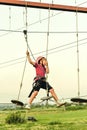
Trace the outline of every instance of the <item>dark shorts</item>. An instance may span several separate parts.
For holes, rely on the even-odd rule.
[[[38,93],[41,88],[49,91],[47,92],[49,92],[51,88],[52,90],[52,88],[49,83],[40,79],[38,80],[33,84],[33,88],[28,97],[32,96],[31,95],[34,91],[38,91]]]
[[[51,88],[52,90],[52,88],[48,82],[42,80],[38,80],[38,82],[37,80],[34,86],[34,90],[37,91],[41,90],[40,89],[40,88],[45,89],[49,91]]]

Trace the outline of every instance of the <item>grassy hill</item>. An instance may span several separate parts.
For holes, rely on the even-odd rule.
[[[10,110],[6,110],[0,111],[0,130],[87,130],[87,105],[77,105],[75,106],[69,106],[58,108],[54,107],[56,106],[51,106],[45,107],[47,106],[39,107],[34,107],[30,110],[27,110],[20,108]],[[19,117],[23,120],[25,121],[23,122],[18,122],[19,118]],[[37,120],[36,121],[28,120],[32,117]],[[7,121],[9,118],[12,122],[10,123],[7,122]],[[16,122],[14,122],[12,121],[16,120]],[[11,117],[12,116],[14,117]]]

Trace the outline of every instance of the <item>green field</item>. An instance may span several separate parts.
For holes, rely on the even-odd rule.
[[[51,107],[53,106],[45,107],[47,106],[39,107],[35,107],[30,110],[21,109],[5,110],[0,111],[0,130],[87,130],[87,106],[85,105],[79,105],[75,106],[66,106],[64,110],[64,107],[58,108],[54,107],[56,106]],[[26,121],[22,123],[14,123],[8,124],[6,121],[9,115],[14,114],[19,113],[21,117],[22,118]],[[28,120],[28,117],[33,117],[38,121],[32,121]]]

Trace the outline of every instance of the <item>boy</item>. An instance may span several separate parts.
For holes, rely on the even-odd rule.
[[[36,73],[36,77],[34,78],[35,82],[35,84],[31,92],[28,97],[30,98],[28,103],[25,107],[25,108],[30,109],[30,105],[31,105],[34,99],[37,95],[40,89],[40,88],[48,90],[48,92],[50,92],[56,103],[58,107],[63,106],[61,105],[65,105],[65,103],[60,103],[56,94],[53,88],[54,87],[49,86],[51,85],[46,81],[45,75],[49,73],[49,69],[48,62],[46,58],[41,56],[37,58],[36,62],[34,62],[31,60],[29,52],[28,51],[26,52],[27,58],[28,60],[30,64],[31,64],[35,67]]]

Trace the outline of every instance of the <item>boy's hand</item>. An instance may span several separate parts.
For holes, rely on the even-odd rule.
[[[48,61],[45,59],[43,59],[43,65],[48,66]]]
[[[29,55],[29,53],[27,49],[26,54],[28,57]]]

